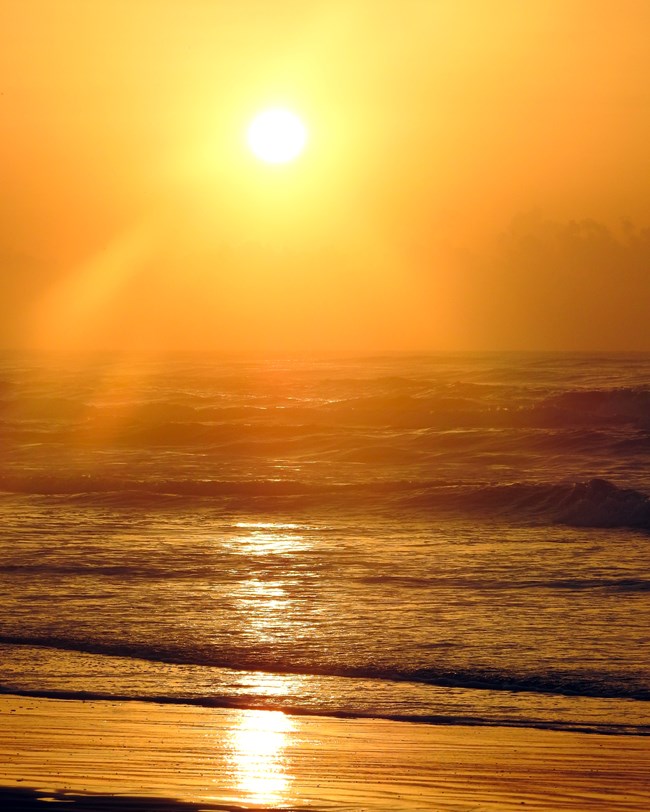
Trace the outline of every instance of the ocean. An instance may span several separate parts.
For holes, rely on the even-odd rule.
[[[204,354],[156,358],[1,356],[0,367],[0,691],[33,696],[137,700],[351,717],[367,716],[432,724],[498,725],[648,735],[650,727],[650,354],[495,354],[382,355],[355,359],[229,360]]]

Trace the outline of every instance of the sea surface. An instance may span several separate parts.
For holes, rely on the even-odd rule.
[[[338,359],[227,360],[205,355],[158,359],[1,356],[0,364],[0,691],[38,696],[131,699],[441,723],[520,726],[648,735],[650,719],[650,355],[442,354]]]

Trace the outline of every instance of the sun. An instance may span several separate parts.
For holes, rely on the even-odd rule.
[[[307,129],[299,117],[290,110],[282,108],[271,108],[258,113],[252,121],[247,130],[247,142],[254,155],[261,160],[273,164],[287,163],[300,155],[304,149],[307,141]]]

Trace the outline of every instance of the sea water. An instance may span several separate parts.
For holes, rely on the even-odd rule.
[[[451,723],[524,726],[648,734],[650,723],[650,355],[440,354],[349,359],[226,360],[212,356],[63,358],[4,355],[0,363],[0,690],[28,695],[115,698]]]

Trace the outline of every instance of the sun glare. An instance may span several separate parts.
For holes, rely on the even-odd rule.
[[[251,150],[256,157],[268,163],[277,164],[289,162],[300,155],[304,148],[307,140],[307,131],[305,126],[298,116],[289,110],[278,108],[272,108],[261,112],[253,119],[247,131],[247,141]]]

